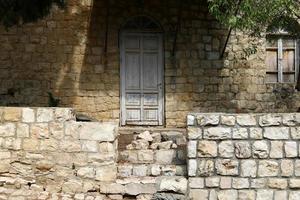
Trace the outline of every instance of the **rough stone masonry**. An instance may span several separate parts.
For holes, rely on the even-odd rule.
[[[194,114],[188,115],[188,165],[189,187],[190,188],[189,197],[196,200],[216,200],[214,199],[231,200],[235,199],[244,200],[296,200],[300,199],[300,148],[299,144],[300,134],[300,113],[251,114],[226,114],[218,113],[216,114]]]

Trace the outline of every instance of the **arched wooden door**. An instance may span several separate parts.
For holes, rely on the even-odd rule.
[[[158,26],[150,19],[146,17],[137,17],[127,22],[120,34],[121,71],[121,125],[163,125],[164,113],[163,68],[163,39],[161,31],[157,31]]]

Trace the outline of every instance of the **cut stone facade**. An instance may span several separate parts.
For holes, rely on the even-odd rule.
[[[300,124],[300,114],[296,113],[254,114],[237,114],[209,113],[207,114],[192,114],[188,116],[188,144],[187,148],[189,185],[189,197],[194,200],[229,199],[233,200],[242,199],[260,200],[275,199],[290,200],[300,198],[299,182],[300,178],[299,165],[299,151],[298,128]]]
[[[163,27],[164,41],[164,58],[165,123],[167,127],[184,127],[187,113],[193,112],[296,112],[300,106],[299,95],[294,88],[294,84],[267,84],[265,79],[266,67],[264,63],[265,53],[265,38],[250,38],[244,33],[233,31],[224,59],[219,59],[227,33],[208,13],[206,1],[193,1],[189,4],[184,4],[179,13],[177,2],[172,0],[162,1],[157,0],[145,1],[144,5],[131,1],[111,1],[108,27],[107,52],[105,46],[107,1],[75,0],[69,0],[66,10],[61,10],[54,8],[50,16],[35,23],[13,27],[8,30],[2,27],[0,33],[0,104],[4,106],[46,106],[48,102],[48,92],[52,92],[55,97],[60,99],[60,106],[74,107],[78,111],[101,121],[119,121],[120,107],[120,55],[118,43],[120,29],[126,20],[133,16],[144,15],[153,17]],[[177,40],[175,57],[172,56],[174,44],[178,13],[182,14]],[[257,53],[246,57],[247,52],[253,45],[257,46]]]

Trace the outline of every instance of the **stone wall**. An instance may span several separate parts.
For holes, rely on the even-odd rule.
[[[188,116],[188,166],[190,197],[198,200],[207,199],[233,199],[282,200],[288,199],[293,200],[300,199],[300,154],[299,150],[300,128],[300,114],[296,113],[286,114],[282,113],[278,114],[226,114],[218,113],[216,114],[192,114]]]
[[[0,107],[0,199],[72,199],[79,199],[89,192],[89,196],[93,196],[97,199],[105,199],[106,195],[100,194],[100,184],[115,182],[117,173],[116,157],[117,147],[116,137],[117,133],[117,124],[111,123],[85,122],[76,122],[73,109],[63,108],[28,108]]]
[[[48,92],[52,92],[56,98],[60,99],[60,105],[71,107],[101,121],[119,121],[119,93],[120,87],[119,52],[118,41],[120,28],[125,21],[135,15],[147,15],[153,17],[162,25],[164,33],[165,77],[165,108],[166,126],[171,127],[182,127],[186,125],[185,116],[190,112],[295,112],[300,107],[299,94],[294,88],[294,84],[265,84],[266,67],[264,63],[265,53],[265,38],[251,38],[245,33],[233,31],[224,59],[219,59],[228,30],[222,27],[209,15],[206,0],[190,1],[181,7],[181,20],[177,40],[175,56],[172,57],[178,16],[178,8],[177,1],[171,0],[159,1],[161,0],[144,1],[144,6],[136,1],[128,1],[124,0],[110,1],[110,12],[107,45],[107,52],[105,52],[106,15],[107,7],[105,0],[69,0],[66,10],[61,10],[54,8],[50,16],[33,24],[20,25],[6,30],[2,26],[0,32],[0,105],[9,106],[46,106],[48,102]],[[251,49],[252,45],[257,46],[257,53],[246,57],[247,49]]]

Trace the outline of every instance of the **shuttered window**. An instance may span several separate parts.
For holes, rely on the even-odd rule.
[[[267,37],[266,60],[267,71],[266,78],[266,82],[271,83],[277,83],[275,82],[284,83],[294,83],[297,81],[298,67],[298,58],[297,54],[298,49],[297,44],[297,40],[291,38],[285,37],[273,37]]]

